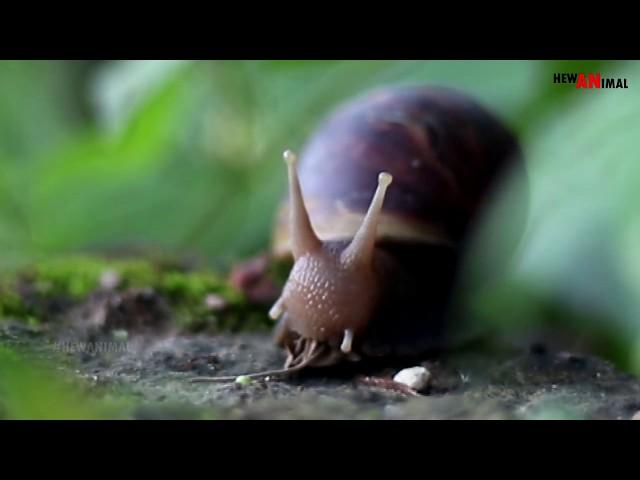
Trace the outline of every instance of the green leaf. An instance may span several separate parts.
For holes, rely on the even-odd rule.
[[[640,269],[637,253],[640,242],[640,211],[637,207],[640,189],[640,163],[637,158],[640,147],[640,96],[634,93],[633,83],[629,89],[610,89],[577,90],[571,85],[555,85],[568,90],[567,97],[527,133],[525,147],[531,196],[527,227],[516,260],[516,271],[503,283],[514,285],[502,291],[490,311],[496,321],[505,325],[525,321],[512,313],[536,310],[532,305],[541,301],[563,307],[565,313],[554,318],[554,328],[569,327],[576,335],[608,337],[620,350],[617,354],[625,367],[640,370],[640,364],[630,365],[630,355],[640,334]],[[472,257],[472,262],[501,256],[501,238],[511,225],[520,221],[520,214],[512,209],[514,197],[509,197],[494,211],[493,226],[485,235],[485,240]],[[603,76],[633,78],[640,74],[640,63],[629,63],[601,70]],[[523,297],[517,309],[499,310],[516,286],[531,291]],[[486,291],[477,297],[487,299],[492,294]],[[529,320],[543,322],[534,315]]]

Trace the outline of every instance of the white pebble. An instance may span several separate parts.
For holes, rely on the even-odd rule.
[[[246,375],[241,375],[237,377],[236,376],[235,383],[239,384],[243,386],[246,386],[250,384],[252,380],[250,379],[252,378]]]
[[[212,293],[205,296],[204,303],[206,308],[212,311],[216,311],[221,310],[227,306],[227,302],[222,296]]]
[[[414,390],[418,391],[424,389],[428,384],[431,378],[431,374],[428,369],[421,367],[414,367],[403,369],[394,376],[393,381],[406,385]]]

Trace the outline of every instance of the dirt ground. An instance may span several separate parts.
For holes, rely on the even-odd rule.
[[[112,336],[110,341],[94,340],[88,342],[74,330],[49,331],[19,323],[1,323],[0,328],[0,343],[22,351],[33,358],[54,362],[75,376],[84,379],[97,396],[127,395],[136,399],[136,406],[126,418],[303,419],[630,419],[640,408],[640,380],[617,371],[609,364],[591,356],[551,350],[544,345],[517,346],[496,352],[466,351],[444,357],[377,367],[364,371],[317,371],[287,379],[252,380],[247,386],[237,383],[190,383],[193,377],[211,375],[238,375],[280,367],[284,355],[274,347],[268,334],[168,335],[161,337],[149,334]],[[391,379],[400,368],[424,365],[431,373],[432,379],[428,387],[416,397],[405,392],[380,387],[381,379]]]

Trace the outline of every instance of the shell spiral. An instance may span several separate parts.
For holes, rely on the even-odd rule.
[[[493,114],[464,94],[442,87],[402,86],[374,90],[338,108],[319,127],[302,150],[299,171],[301,185],[314,229],[322,240],[349,240],[356,231],[375,189],[378,171],[387,171],[393,175],[394,185],[388,193],[378,231],[379,238],[456,245],[463,239],[500,174],[512,166],[520,167],[521,152],[516,138]],[[274,248],[279,255],[287,252],[289,239],[288,209],[286,200],[280,211],[275,231]]]

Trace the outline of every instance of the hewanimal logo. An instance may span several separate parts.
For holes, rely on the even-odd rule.
[[[575,84],[576,89],[585,88],[594,89],[607,89],[628,88],[628,78],[611,78],[603,77],[600,72],[596,73],[554,73],[553,78],[553,84]]]

